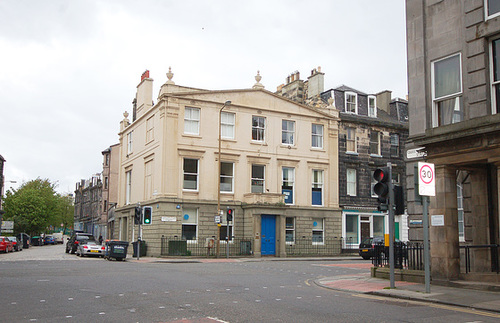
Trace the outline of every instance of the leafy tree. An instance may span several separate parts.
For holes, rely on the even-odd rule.
[[[58,206],[60,206],[59,198],[55,191],[55,184],[53,184],[47,179],[42,179],[39,178],[22,184],[20,188],[14,191],[14,189],[7,191],[4,201],[5,220],[14,220],[14,230],[17,232],[26,232],[31,235],[41,233],[47,228],[49,224],[55,222],[58,216]]]

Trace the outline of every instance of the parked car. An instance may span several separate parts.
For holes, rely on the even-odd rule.
[[[9,236],[8,239],[12,242],[14,251],[22,251],[23,248],[21,243],[19,242],[15,236]]]
[[[55,243],[55,239],[52,235],[48,235],[44,237],[44,245],[48,245],[49,244],[54,245]]]
[[[13,250],[13,245],[11,241],[8,238],[4,236],[0,236],[0,251],[2,251],[6,253],[14,251]]]
[[[68,240],[66,244],[66,253],[70,253],[74,254],[76,252],[77,248],[80,243],[84,243],[88,241],[95,241],[95,239],[92,234],[88,233],[74,232],[70,238],[68,238]]]
[[[86,256],[96,256],[103,257],[104,255],[105,250],[105,246],[99,244],[94,240],[83,240],[77,245],[76,255],[81,257]]]
[[[22,244],[22,248],[24,249],[28,249],[30,246],[30,242],[31,238],[28,234],[24,233],[20,233],[16,236],[18,241]]]
[[[43,238],[40,236],[35,236],[31,237],[31,245],[34,246],[42,246],[43,244]]]
[[[64,240],[63,242],[63,233],[61,232],[55,232],[57,233],[53,233],[52,236],[54,237],[55,243],[59,244],[63,244]]]
[[[369,237],[371,238],[366,238],[360,243],[359,248],[359,254],[362,258],[366,260],[370,259],[375,256],[375,245],[384,245],[385,243],[385,238],[383,237]],[[398,240],[396,240],[395,243],[395,247],[401,247],[405,245],[405,243]],[[385,247],[383,252],[387,254],[389,253],[389,247]]]

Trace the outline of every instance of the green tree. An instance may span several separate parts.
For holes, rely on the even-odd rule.
[[[55,184],[53,184],[47,179],[41,179],[37,179],[24,183],[16,190],[10,190],[6,192],[6,196],[4,202],[5,220],[14,220],[14,230],[17,232],[26,232],[32,235],[43,232],[49,224],[54,222],[57,218],[58,212],[59,199],[55,191]]]

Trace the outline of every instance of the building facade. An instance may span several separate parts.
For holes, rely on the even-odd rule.
[[[114,229],[114,208],[116,207],[118,198],[118,182],[119,160],[119,144],[115,144],[102,151],[103,158],[102,183],[101,213],[99,225],[100,227],[100,234],[106,239],[113,239],[113,230],[109,231],[108,228]]]
[[[384,167],[391,161],[394,184],[406,188],[406,171],[404,157],[404,148],[408,133],[408,101],[399,98],[391,99],[391,91],[384,91],[377,94],[367,94],[344,85],[324,91],[324,74],[319,67],[312,70],[307,80],[300,80],[300,72],[294,72],[286,78],[286,82],[277,88],[277,93],[290,99],[314,107],[334,106],[339,114],[339,146],[338,150],[339,170],[339,203],[342,210],[342,236],[347,248],[357,248],[362,240],[369,237],[383,236],[389,232],[388,214],[378,210],[377,196],[373,191],[374,184],[373,173],[377,168]],[[408,241],[408,231],[407,214],[395,216],[395,238]]]
[[[497,272],[499,255],[497,248],[475,247],[499,244],[499,240],[500,122],[499,95],[500,1],[496,0],[456,1],[410,1],[406,0],[410,131],[408,147],[413,153],[419,149],[423,154],[413,154],[407,165],[407,176],[411,240],[422,240],[422,208],[418,194],[418,175],[415,171],[415,163],[418,159],[435,164],[436,196],[430,198],[429,217],[442,220],[434,222],[430,220],[431,272],[433,280],[448,280],[484,277],[498,280],[498,275],[489,275],[492,271]],[[465,267],[466,258],[470,265],[471,273],[467,273]],[[469,259],[462,247],[470,246]]]
[[[156,102],[153,106],[152,81],[147,70],[141,78],[134,103],[134,117],[131,123],[126,112],[120,127],[120,159],[118,204],[115,213],[115,238],[134,242],[140,234],[147,244],[147,255],[160,256],[162,237],[179,237],[192,242],[216,236],[225,237],[243,238],[251,240],[253,256],[272,255],[282,257],[286,256],[286,245],[295,243],[298,238],[307,238],[315,245],[326,245],[328,238],[341,238],[341,216],[338,197],[338,112],[330,106],[320,109],[297,103],[265,90],[260,81],[260,75],[256,76],[257,83],[250,89],[211,91],[176,85],[172,80],[173,75],[169,70],[167,83],[162,85]],[[134,208],[139,205],[152,207],[152,221],[150,225],[142,225],[142,233],[134,222]],[[219,228],[215,221],[219,201],[221,210],[234,209],[233,221],[228,223],[223,215]],[[219,118],[221,140],[219,149]],[[218,170],[220,156],[220,177]]]
[[[83,180],[76,184],[75,194],[74,229],[90,233],[97,237],[101,234],[101,229],[102,223],[101,219],[102,211],[102,183],[100,174],[96,174],[87,180]]]

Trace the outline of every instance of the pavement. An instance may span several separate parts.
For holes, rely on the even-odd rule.
[[[199,263],[216,262],[243,262],[266,261],[320,261],[331,260],[330,264],[322,264],[321,266],[343,267],[361,269],[358,274],[320,278],[315,280],[315,284],[321,287],[348,292],[417,301],[462,307],[470,309],[500,313],[500,284],[491,283],[458,281],[452,283],[453,287],[433,284],[430,285],[430,293],[425,293],[425,284],[401,281],[395,281],[395,289],[390,289],[390,280],[379,278],[372,278],[370,273],[371,263],[357,262],[346,263],[346,260],[359,260],[359,257],[302,258],[224,258],[214,259],[192,258],[188,259],[176,258],[160,258],[144,257],[137,260],[133,258],[127,258],[127,262],[162,263],[195,262]]]
[[[417,301],[430,302],[438,304],[457,306],[471,309],[495,312],[500,314],[500,292],[488,290],[494,285],[499,285],[494,283],[488,284],[480,282],[454,282],[453,285],[459,287],[454,287],[438,285],[430,283],[430,293],[426,293],[425,284],[401,281],[395,281],[395,288],[391,289],[389,280],[380,278],[372,278],[370,272],[371,264],[364,263],[362,264],[333,264],[330,266],[348,266],[351,268],[367,268],[367,272],[352,275],[329,277],[318,279],[314,282],[319,286],[331,289],[349,292],[374,295]]]

